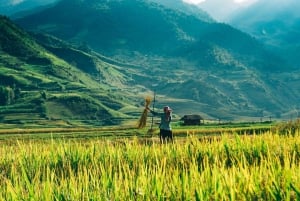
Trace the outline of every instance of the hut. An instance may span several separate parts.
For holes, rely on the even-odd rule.
[[[204,120],[200,115],[194,114],[190,115],[185,115],[179,120],[183,121],[183,124],[186,125],[200,125],[205,122],[204,121]]]

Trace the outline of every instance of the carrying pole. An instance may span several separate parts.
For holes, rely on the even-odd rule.
[[[156,92],[154,89],[154,95],[153,100],[152,111],[154,111],[156,99]],[[151,127],[150,129],[152,132],[154,120],[154,116],[152,114]]]

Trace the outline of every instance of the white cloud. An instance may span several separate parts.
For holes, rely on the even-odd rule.
[[[14,6],[19,4],[23,2],[23,1],[27,1],[25,0],[0,0],[0,7],[10,6]]]
[[[203,2],[207,0],[184,0],[182,1],[190,4],[198,4]]]
[[[16,5],[23,2],[25,0],[12,0],[11,3],[11,5]]]
[[[199,4],[207,1],[211,1],[209,0],[184,0],[182,1],[187,3],[194,4]],[[253,2],[257,0],[233,0],[234,3],[241,4],[248,4]]]
[[[241,3],[249,1],[250,0],[234,0],[235,3]]]
[[[234,0],[235,3],[240,4],[249,5],[259,0]]]

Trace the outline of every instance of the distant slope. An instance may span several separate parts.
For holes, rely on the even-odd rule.
[[[299,38],[300,30],[300,2],[296,0],[275,0],[273,1],[261,0],[256,3],[242,11],[232,16],[230,23],[234,26],[239,28],[249,33],[268,45],[272,46],[273,50],[275,48],[279,53],[285,57],[289,64],[298,69],[300,65],[299,61],[300,53],[300,36]]]
[[[184,11],[161,5],[152,1],[132,0],[90,1],[80,0],[62,0],[52,7],[40,12],[15,20],[19,24],[26,29],[37,32],[47,33],[77,45],[84,44],[89,48],[124,65],[119,65],[118,70],[131,79],[129,83],[132,88],[143,86],[147,89],[156,90],[159,96],[158,108],[164,104],[172,104],[175,110],[180,115],[187,113],[205,113],[207,117],[234,119],[243,117],[280,116],[284,113],[292,110],[299,105],[297,98],[298,94],[296,89],[288,86],[289,82],[285,82],[286,77],[281,77],[276,73],[284,71],[289,75],[289,67],[279,56],[272,53],[263,45],[254,38],[228,25],[202,19],[197,16],[188,14]],[[70,54],[65,51],[59,53]]]
[[[35,39],[30,35],[15,25],[6,17],[0,16],[0,106],[0,119],[1,123],[36,124],[34,125],[44,124],[48,126],[55,124],[60,124],[64,126],[92,124],[97,125],[109,125],[120,124],[122,121],[134,117],[119,111],[124,107],[130,106],[130,96],[121,95],[117,93],[110,95],[110,91],[114,86],[122,87],[125,83],[121,83],[121,77],[126,78],[115,67],[102,61],[99,56],[88,53],[73,47],[64,42],[49,36],[43,36],[43,40],[52,41],[51,46],[44,41],[43,46],[40,45],[41,40]]]
[[[173,1],[167,0],[148,0],[164,6],[173,10],[176,10],[184,13],[188,15],[192,15],[198,18],[203,21],[208,22],[215,22],[215,20],[207,13],[203,10],[193,5],[189,4],[186,3],[181,0],[171,0]]]
[[[43,6],[53,3],[59,0],[27,0],[23,1],[9,0],[0,0],[0,14],[5,15],[9,15],[7,16],[13,15],[17,13],[27,11],[33,9],[37,9]]]
[[[84,42],[94,49],[105,55],[114,56],[121,55],[121,57],[134,51],[143,55],[147,54],[165,56],[178,56],[194,60],[201,65],[210,65],[214,55],[209,55],[215,45],[228,50],[237,58],[248,57],[246,62],[252,65],[255,63],[261,63],[260,67],[271,70],[273,70],[268,68],[279,68],[282,66],[280,61],[274,56],[265,51],[263,47],[255,40],[241,32],[227,25],[209,22],[201,20],[193,15],[189,15],[185,12],[177,10],[173,10],[168,7],[159,6],[151,1],[133,0],[115,1],[77,1],[63,0],[51,8],[45,10],[15,21],[27,29],[32,30],[46,32],[65,40],[80,43]],[[265,61],[265,55],[272,56],[273,63],[271,65]],[[206,54],[207,59],[199,58],[199,52]],[[191,54],[195,54],[191,58]]]

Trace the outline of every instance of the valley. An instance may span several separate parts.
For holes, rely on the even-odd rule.
[[[8,123],[16,122],[25,125],[30,122],[34,124],[49,124],[52,120],[54,126],[60,124],[64,126],[87,125],[101,126],[133,123],[139,116],[142,110],[144,98],[157,93],[155,106],[158,111],[165,105],[170,105],[174,110],[174,115],[178,118],[186,114],[200,114],[207,119],[220,119],[228,121],[255,120],[271,117],[278,120],[296,118],[299,114],[299,70],[290,67],[291,64],[287,62],[268,47],[249,35],[228,25],[216,22],[199,9],[199,15],[195,14],[197,10],[193,10],[194,15],[186,13],[193,8],[175,9],[177,5],[159,4],[154,1],[74,1],[62,0],[38,11],[12,19],[1,17],[1,32],[0,83],[4,94],[11,94],[10,100],[6,97],[0,109],[0,115],[3,122]],[[56,14],[60,9],[67,12]]]

